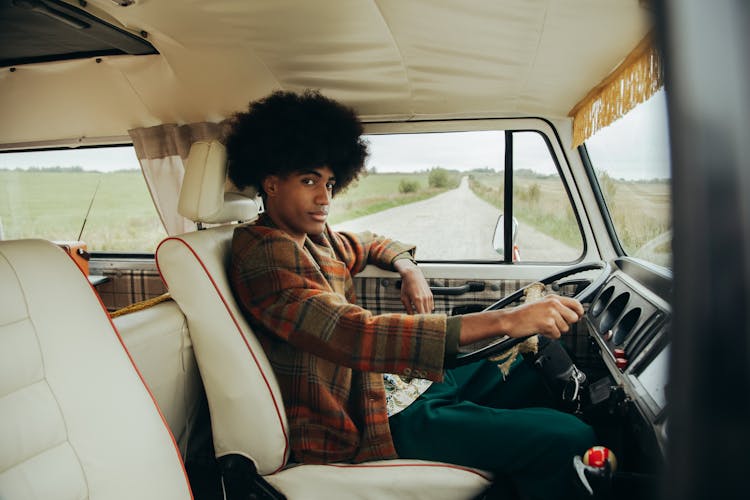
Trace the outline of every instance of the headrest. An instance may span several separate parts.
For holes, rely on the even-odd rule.
[[[255,200],[257,194],[253,190],[240,192],[227,179],[227,158],[225,146],[217,141],[200,141],[192,144],[187,160],[178,205],[178,212],[183,216],[196,222],[218,224],[239,221],[253,220],[258,214],[258,205]]]

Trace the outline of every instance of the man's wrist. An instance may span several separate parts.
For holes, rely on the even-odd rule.
[[[393,269],[397,272],[402,275],[418,269],[416,262],[410,254],[406,253],[402,253],[395,258],[392,263]]]

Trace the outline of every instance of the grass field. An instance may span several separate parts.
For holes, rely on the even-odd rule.
[[[92,251],[153,252],[159,241],[166,236],[140,172],[136,170],[106,173],[90,172],[0,170],[0,225],[6,238],[38,237],[57,240],[69,240],[77,238],[94,192],[99,187],[82,237]],[[604,177],[602,181],[603,189],[623,246],[631,254],[637,255],[642,246],[670,228],[669,209],[669,187],[666,181],[628,182]],[[370,174],[363,177],[334,199],[329,222],[334,224],[397,206],[425,199],[457,186],[462,174],[450,171],[444,187],[430,187],[428,172],[409,174]],[[535,176],[522,171],[516,173],[514,191],[514,214],[518,219],[574,248],[581,248],[580,231],[559,178]],[[502,207],[502,174],[475,171],[471,176],[470,186],[479,196],[497,207]],[[668,243],[650,248],[646,258],[667,265],[671,251]],[[417,188],[412,192],[400,192],[403,181],[416,182]]]
[[[671,228],[670,212],[669,185],[667,181],[626,181],[601,176],[606,201],[622,245],[629,254],[643,257],[663,265],[669,265],[671,247],[667,244],[650,249],[647,255],[641,255],[640,250],[652,240]],[[573,247],[581,247],[580,232],[569,202],[559,178],[536,176],[519,171],[514,178],[514,215],[521,221]],[[501,174],[484,174],[473,174],[470,185],[477,195],[496,206],[502,208],[503,179]]]
[[[559,178],[555,176],[536,176],[521,172],[514,175],[514,188],[513,211],[514,215],[518,220],[526,223],[543,233],[547,234],[573,248],[582,248],[582,241],[579,228],[569,201]],[[470,187],[481,198],[502,210],[503,206],[503,190],[504,182],[502,173],[473,173],[470,179]]]
[[[93,172],[0,170],[0,218],[5,238],[37,237],[55,240],[72,240],[77,238],[93,195],[99,183],[99,187],[81,239],[87,242],[90,251],[152,252],[160,240],[166,236],[140,171],[125,171],[106,173]]]
[[[108,173],[73,171],[46,171],[0,170],[0,218],[5,238],[37,237],[58,240],[69,240],[77,238],[94,192],[100,184],[82,236],[91,251],[153,252],[158,242],[166,236],[140,172],[135,170]],[[458,174],[449,174],[447,186],[441,188],[429,187],[429,172],[411,174],[381,174],[364,176],[335,198],[330,220],[333,224],[427,198],[456,187],[460,179]],[[403,180],[416,182],[418,187],[415,192],[401,193],[398,188]]]
[[[622,244],[628,253],[666,266],[671,267],[671,246],[669,242],[653,247],[650,243],[658,237],[671,230],[671,214],[669,185],[667,181],[633,181],[627,182],[604,177],[602,183],[606,201]]]

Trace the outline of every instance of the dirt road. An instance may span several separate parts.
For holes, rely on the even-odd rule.
[[[423,260],[465,260],[469,259],[496,260],[500,257],[492,247],[493,233],[500,211],[474,194],[469,188],[468,177],[463,177],[458,188],[426,200],[405,205],[341,223],[335,226],[336,230],[357,231],[369,230],[402,241],[417,244],[417,257]],[[569,261],[575,259],[580,252],[524,224],[520,224],[518,240],[522,260],[539,261]]]

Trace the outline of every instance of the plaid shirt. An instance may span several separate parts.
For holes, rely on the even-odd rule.
[[[294,459],[302,463],[355,462],[398,457],[389,430],[383,372],[442,381],[446,338],[446,316],[441,314],[417,315],[395,314],[374,315],[356,305],[352,277],[370,263],[391,270],[393,261],[414,248],[368,233],[356,235],[331,231],[307,238],[303,249],[264,215],[256,224],[237,227],[233,238],[230,278],[236,297],[264,348],[280,385],[290,426],[290,440]]]

